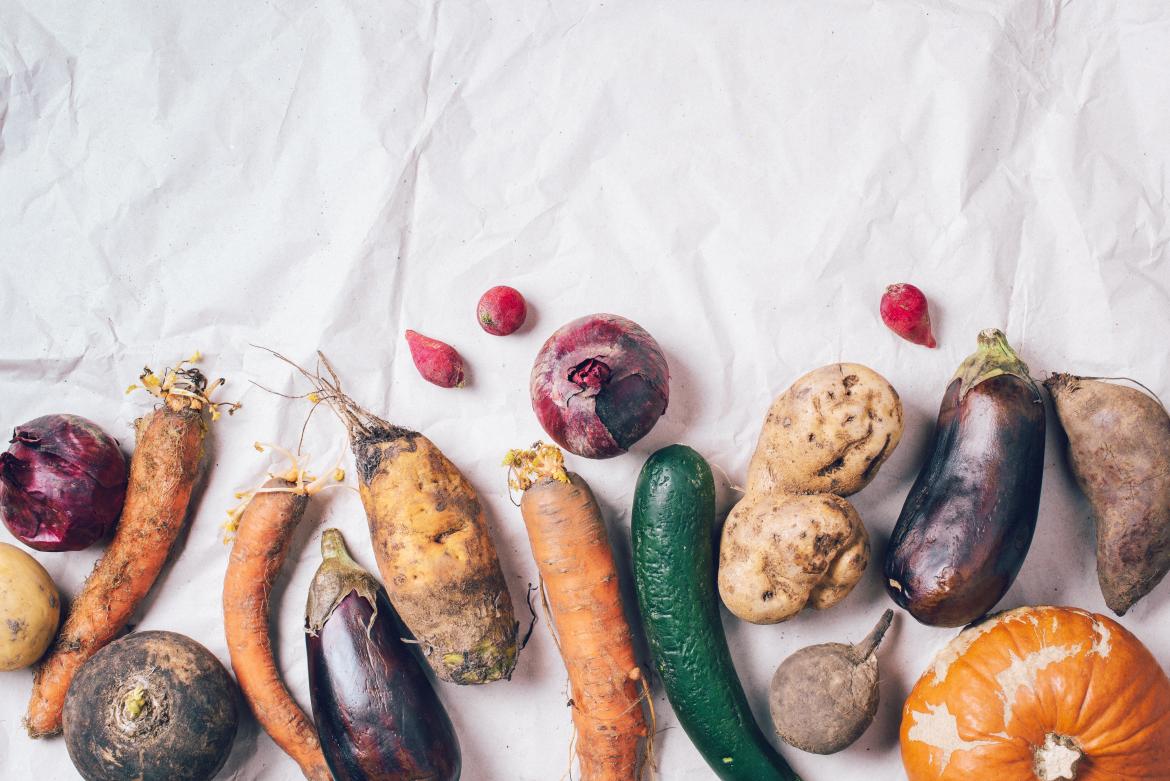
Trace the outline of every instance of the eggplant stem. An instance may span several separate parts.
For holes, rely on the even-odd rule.
[[[321,540],[322,561],[310,585],[306,608],[305,631],[313,636],[317,635],[339,605],[349,594],[354,593],[363,598],[372,606],[373,611],[366,628],[369,633],[378,614],[378,592],[380,585],[371,575],[353,560],[349,553],[339,530],[332,528],[324,530]]]
[[[1038,399],[1040,395],[1026,365],[1010,345],[1003,331],[993,328],[982,330],[978,335],[976,351],[964,360],[952,378],[960,380],[959,397],[960,402],[972,388],[981,383],[997,376],[1008,375],[1017,377],[1032,385]]]

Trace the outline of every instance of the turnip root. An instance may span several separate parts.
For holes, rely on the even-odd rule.
[[[869,635],[858,644],[826,643],[799,649],[780,664],[771,680],[769,700],[770,711],[777,733],[788,744],[810,753],[831,754],[846,748],[858,739],[873,721],[879,701],[878,672],[876,650],[893,620],[893,610],[887,610]]]
[[[1098,578],[1107,606],[1119,616],[1148,594],[1170,570],[1170,416],[1162,405],[1151,396],[1133,388],[1067,374],[1054,374],[1045,383],[1053,397],[1058,417],[1068,437],[1068,457],[1074,475],[1091,506],[1096,525]]]

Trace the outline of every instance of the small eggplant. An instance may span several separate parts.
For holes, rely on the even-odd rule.
[[[1043,469],[1045,411],[1040,392],[1001,331],[989,328],[979,334],[977,351],[964,361],[946,390],[927,459],[908,496],[887,549],[884,571],[889,595],[923,624],[947,627],[963,626],[990,611],[1012,585],[1028,550],[1036,524]]]
[[[378,582],[350,558],[339,530],[325,530],[321,543],[323,560],[310,587],[306,616],[306,637],[312,710],[326,761],[336,781],[457,781],[460,775],[461,757],[457,736],[414,647],[402,638],[409,636]]]

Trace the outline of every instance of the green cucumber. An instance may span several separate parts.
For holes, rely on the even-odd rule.
[[[642,467],[635,492],[632,521],[635,581],[644,628],[657,671],[680,724],[709,765],[723,781],[799,781],[798,777],[773,747],[756,723],[733,664],[723,629],[716,592],[716,564],[714,555],[715,513],[714,483],[709,465],[694,449],[674,444],[655,452]]]

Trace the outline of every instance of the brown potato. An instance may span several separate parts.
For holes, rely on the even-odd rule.
[[[769,624],[784,621],[796,615],[806,605],[823,610],[842,600],[860,579],[869,559],[868,533],[850,502],[833,494],[772,494],[756,492],[747,494],[732,510],[723,526],[717,584],[724,603],[737,617],[754,623]]]
[[[748,473],[748,492],[781,490],[791,493],[831,493],[846,497],[860,490],[871,481],[884,461],[899,443],[903,428],[903,410],[898,394],[884,377],[861,364],[839,363],[822,367],[805,374],[774,401],[767,415]]]
[[[42,657],[55,636],[59,621],[60,601],[57,589],[48,573],[33,557],[12,545],[0,542],[0,671],[14,670],[30,666]]]

